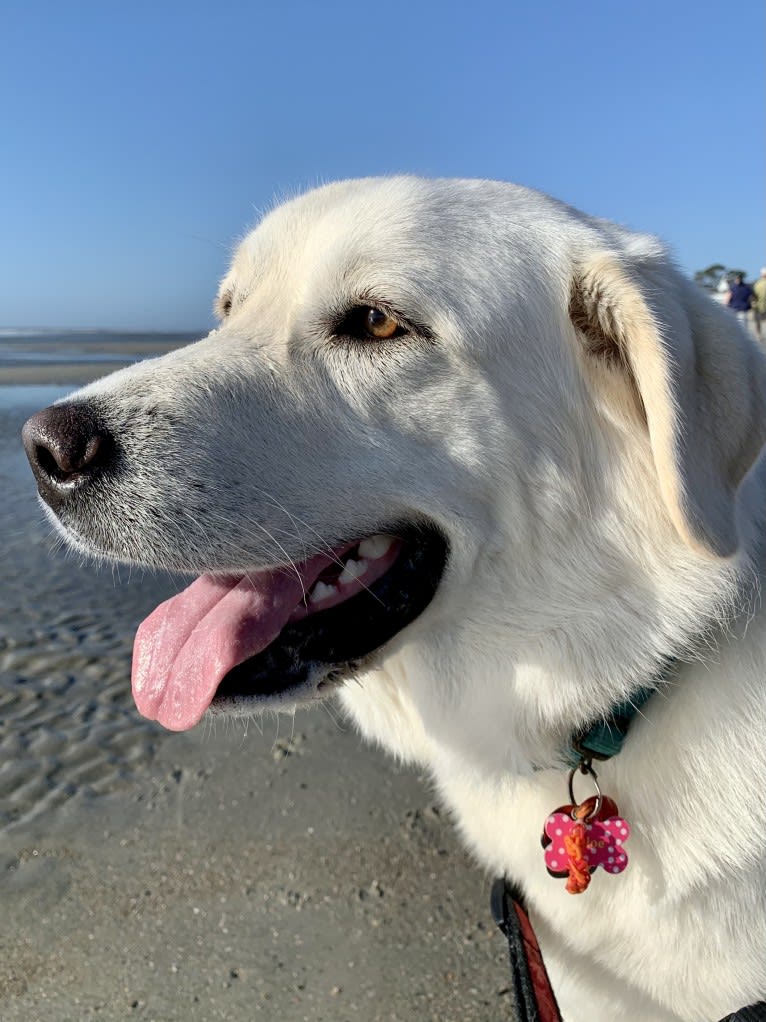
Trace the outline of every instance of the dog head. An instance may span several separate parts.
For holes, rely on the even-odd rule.
[[[344,697],[366,731],[407,755],[425,755],[433,742],[469,749],[502,747],[514,762],[544,760],[564,730],[603,710],[719,616],[736,591],[757,533],[763,486],[752,470],[766,436],[764,359],[729,316],[679,275],[659,243],[578,213],[537,193],[505,184],[400,178],[345,182],[321,188],[275,210],[241,243],[217,299],[221,326],[199,343],[101,379],[30,420],[24,437],[43,500],[69,542],[91,555],[202,574],[184,594],[158,609],[139,632],[133,678],[139,708],[174,728],[190,727],[207,711],[290,707],[317,698],[352,676],[365,679],[363,688],[346,687]]]

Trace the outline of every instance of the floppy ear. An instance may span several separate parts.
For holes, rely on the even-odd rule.
[[[730,311],[717,305],[675,269],[656,247],[650,255],[597,254],[581,265],[571,284],[569,315],[591,357],[612,362],[615,371],[629,374],[643,407],[662,497],[679,535],[695,549],[723,557],[733,555],[739,547],[737,490],[766,442],[766,359],[737,323]],[[738,509],[754,518],[762,512],[762,493],[748,509]]]

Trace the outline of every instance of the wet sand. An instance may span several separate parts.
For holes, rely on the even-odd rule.
[[[105,371],[102,364],[87,361],[42,366],[33,364],[15,365],[5,365],[0,368],[0,386],[11,385],[34,386],[42,380],[47,384],[58,386],[65,390],[75,388],[103,376]],[[106,371],[113,371],[132,364],[135,360],[126,358],[122,359],[117,358],[111,363]]]
[[[44,367],[23,386],[0,385],[0,526],[6,551],[0,567],[0,797],[0,1018],[5,1022],[77,1022],[87,1019],[169,1022],[264,1019],[285,1022],[423,1020],[492,1022],[511,1018],[506,949],[488,914],[489,881],[460,848],[453,829],[422,777],[395,765],[362,742],[333,708],[249,725],[233,721],[174,735],[138,717],[130,696],[129,665],[134,628],[156,603],[181,586],[180,580],[82,564],[79,557],[57,550],[35,500],[34,486],[17,438],[25,417],[64,393]]]
[[[28,386],[44,384],[73,388],[145,358],[163,354],[199,337],[201,333],[164,334],[129,334],[115,333],[101,336],[92,332],[77,333],[71,331],[22,334],[15,336],[8,331],[0,331],[0,385],[17,385]]]

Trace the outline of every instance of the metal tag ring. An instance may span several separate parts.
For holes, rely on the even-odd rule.
[[[568,776],[568,786],[570,802],[575,808],[579,808],[582,803],[578,802],[574,794],[574,775],[579,772],[585,775],[589,775],[595,788],[596,796],[596,803],[594,808],[585,819],[587,820],[597,816],[601,809],[603,798],[596,774],[589,763],[583,762],[571,769]],[[580,819],[574,815],[573,810],[573,819]]]

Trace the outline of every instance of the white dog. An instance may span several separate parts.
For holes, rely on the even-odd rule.
[[[533,191],[501,183],[397,178],[334,183],[277,208],[241,244],[217,299],[221,327],[193,346],[115,373],[29,420],[24,436],[42,495],[68,541],[87,554],[203,574],[142,624],[135,647],[134,690],[139,710],[176,730],[194,726],[205,713],[289,709],[336,692],[365,735],[430,771],[466,840],[485,866],[522,886],[566,1022],[715,1020],[766,997],[766,698],[766,622],[758,599],[764,547],[766,360],[730,315],[679,274],[658,241],[586,216]],[[574,897],[547,871],[540,836],[549,813],[566,802],[569,740],[648,687],[657,689],[634,718],[621,751],[598,769],[600,785],[631,825],[627,869],[617,877],[598,869],[586,893]],[[575,776],[576,797],[591,795],[588,778]]]

